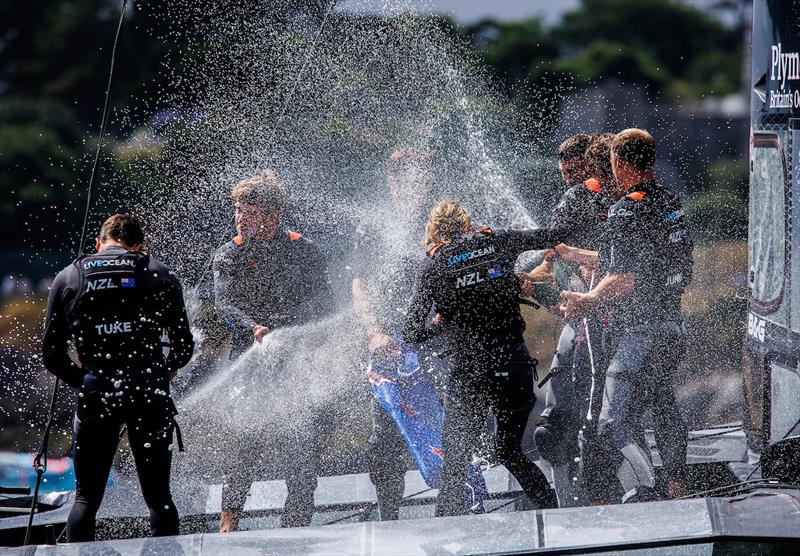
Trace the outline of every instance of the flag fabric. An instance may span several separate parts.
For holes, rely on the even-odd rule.
[[[444,407],[433,385],[421,367],[418,354],[406,343],[398,341],[401,348],[399,360],[383,364],[371,361],[368,373],[373,394],[396,425],[405,441],[414,462],[428,486],[432,488],[440,488],[443,461],[442,434],[444,419]],[[487,494],[486,485],[479,465],[472,462],[465,484],[465,507],[474,513],[484,513],[483,501]]]

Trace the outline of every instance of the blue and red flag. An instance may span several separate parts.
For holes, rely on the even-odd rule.
[[[382,365],[374,360],[370,364],[368,376],[373,394],[396,425],[407,445],[414,462],[428,486],[439,489],[441,478],[444,453],[442,449],[442,432],[444,420],[444,408],[430,380],[421,368],[418,354],[406,343],[398,342],[401,347],[399,361]],[[472,463],[465,485],[465,506],[474,513],[484,513],[483,501],[487,493],[486,485],[479,465]]]

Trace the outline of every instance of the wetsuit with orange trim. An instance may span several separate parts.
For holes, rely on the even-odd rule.
[[[446,336],[454,351],[452,367],[447,387],[443,440],[444,458],[441,487],[436,508],[437,515],[463,514],[463,484],[476,442],[485,425],[487,413],[491,408],[497,420],[494,455],[514,475],[531,501],[542,508],[556,507],[555,497],[544,475],[523,453],[521,443],[528,417],[535,401],[533,386],[536,362],[530,356],[523,339],[525,324],[519,306],[520,284],[514,272],[515,261],[522,252],[551,247],[561,241],[561,234],[547,230],[482,230],[465,234],[454,241],[431,250],[420,268],[402,336],[412,342],[422,341],[438,332]],[[428,326],[427,319],[433,308],[441,315],[441,326]]]
[[[587,332],[582,322],[566,321],[562,329],[551,364],[546,395],[546,406],[538,420],[534,435],[539,455],[553,466],[553,478],[561,507],[573,506],[581,502],[580,493],[574,489],[578,486],[573,479],[576,474],[575,459],[578,454],[578,432],[587,413],[592,381],[591,361],[588,354]],[[550,224],[551,229],[564,233],[566,237],[564,243],[585,249],[596,250],[602,248],[605,236],[605,222],[611,201],[603,191],[599,181],[593,178],[573,185],[565,191],[553,212]],[[592,357],[596,363],[595,368],[600,368],[602,327],[598,319],[589,319],[588,334],[592,342]],[[602,389],[601,379],[597,377],[595,389]],[[599,282],[600,272],[595,272]]]
[[[607,223],[608,244],[601,254],[609,275],[632,275],[636,283],[629,296],[609,307],[609,322],[604,332],[603,344],[609,360],[598,430],[599,438],[615,465],[593,466],[590,480],[600,484],[604,481],[613,483],[616,475],[623,478],[623,489],[630,500],[644,500],[662,496],[647,450],[637,439],[643,411],[652,410],[654,433],[663,465],[665,483],[682,482],[685,467],[687,431],[672,390],[672,375],[678,368],[685,352],[685,332],[680,307],[682,294],[692,277],[692,243],[679,197],[651,180],[633,187],[610,208]]]
[[[598,180],[594,178],[571,185],[562,195],[559,202],[553,210],[549,226],[551,230],[559,231],[565,234],[564,243],[585,249],[597,250],[602,241],[602,233],[607,212],[611,202],[604,193]]]
[[[333,296],[323,256],[314,244],[299,233],[285,230],[271,239],[252,239],[244,242],[239,235],[220,247],[214,258],[214,288],[217,311],[233,332],[232,356],[237,356],[253,343],[253,327],[260,325],[273,329],[286,326],[300,325],[330,314],[334,307]]]
[[[253,344],[253,329],[258,324],[272,329],[303,324],[325,317],[334,310],[333,296],[322,254],[314,244],[295,231],[283,231],[271,239],[255,239],[244,241],[239,235],[219,248],[214,260],[214,285],[217,310],[233,332],[232,357],[239,355]],[[282,526],[309,526],[313,512],[320,454],[320,436],[313,430],[301,430],[297,427],[290,432],[296,435],[296,450],[284,456],[293,462],[286,479],[288,493],[281,520]],[[222,493],[222,510],[239,515],[243,509],[250,486],[257,477],[258,469],[255,465],[265,450],[264,439],[256,434],[241,440],[237,459]]]

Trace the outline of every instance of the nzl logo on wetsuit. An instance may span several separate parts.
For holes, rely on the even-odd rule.
[[[84,263],[84,269],[87,270],[94,268],[100,267],[115,266],[127,266],[134,267],[135,265],[134,261],[127,259],[118,259],[110,260],[100,259],[96,259]]]
[[[457,277],[456,289],[470,286],[485,282],[485,281],[481,276],[480,272],[473,272]]]
[[[97,279],[91,280],[86,283],[86,292],[90,291],[110,289],[115,289],[118,287],[113,282],[111,278],[101,278]]]
[[[496,252],[495,246],[490,246],[488,247],[468,252],[464,252],[451,256],[447,260],[449,265],[459,264],[473,259],[482,257]]]

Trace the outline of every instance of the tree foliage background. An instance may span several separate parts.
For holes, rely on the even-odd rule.
[[[120,0],[29,0],[0,2],[0,278],[8,273],[28,275],[35,280],[53,274],[73,257],[96,142]],[[549,125],[558,121],[560,94],[611,79],[645,88],[655,102],[687,105],[742,90],[747,0],[709,0],[702,10],[679,0],[585,0],[553,27],[535,19],[514,22],[486,20],[462,27],[443,17],[436,22],[485,64],[497,90],[504,94],[522,116],[545,124],[522,127],[543,132],[529,141],[550,150],[560,139]],[[328,0],[129,0],[120,42],[112,94],[108,152],[101,160],[98,184],[125,192],[134,206],[140,197],[169,189],[173,184],[152,182],[154,173],[137,174],[131,160],[156,165],[160,154],[158,141],[139,141],[144,132],[159,134],[173,113],[191,113],[192,94],[203,95],[203,63],[216,30],[211,23],[246,12],[261,20],[271,18],[278,27],[301,14],[317,29]],[[698,217],[691,221],[707,224],[695,232],[713,239],[743,236],[746,231],[746,162],[722,159],[696,170],[689,207]],[[27,368],[38,346],[43,308],[42,298],[10,302],[0,308],[0,373]],[[21,445],[14,428],[23,414],[44,418],[36,406],[43,403],[49,380],[44,372],[31,373],[29,391],[7,396],[8,409],[0,412],[0,446],[34,446],[36,437],[28,432]],[[225,50],[213,52],[217,63],[224,63]],[[724,207],[735,207],[740,219],[732,219]],[[105,212],[102,197],[95,213]],[[729,346],[717,337],[714,345]],[[231,24],[247,25],[246,19]]]
[[[100,115],[111,45],[121,4],[115,0],[30,0],[26,2],[4,2],[0,7],[0,240],[0,250],[52,248],[53,233],[66,240],[76,234]],[[445,21],[486,63],[509,98],[533,118],[558,109],[543,91],[566,82],[576,88],[611,76],[621,81],[647,85],[653,95],[669,103],[681,98],[685,103],[709,95],[723,95],[740,90],[743,34],[736,25],[724,25],[710,13],[675,0],[586,0],[553,28],[536,19],[514,22],[484,21],[462,28]],[[112,99],[113,109],[127,108],[127,119],[111,118],[111,141],[126,142],[142,126],[170,107],[168,91],[186,75],[181,87],[201,90],[200,72],[190,70],[203,55],[204,35],[214,31],[203,25],[211,11],[224,12],[227,3],[248,4],[255,15],[280,19],[302,11],[318,17],[327,3],[316,0],[268,3],[237,0],[181,4],[179,13],[170,3],[157,0],[130,0],[120,43]],[[739,9],[736,1],[710,3],[719,13]],[[128,105],[136,99],[135,111]]]

